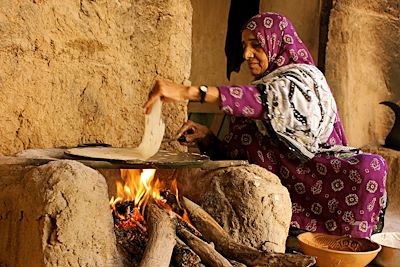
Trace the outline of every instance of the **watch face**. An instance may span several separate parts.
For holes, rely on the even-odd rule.
[[[200,86],[199,87],[200,99],[200,103],[204,103],[205,99],[208,89],[208,87],[203,85],[202,85]]]
[[[208,89],[206,86],[200,86],[199,88],[202,92],[206,93]]]

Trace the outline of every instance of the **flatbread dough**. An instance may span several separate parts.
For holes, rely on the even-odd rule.
[[[162,103],[160,99],[158,99],[153,106],[150,114],[145,116],[145,128],[141,143],[137,148],[123,148],[101,147],[94,147],[76,148],[67,150],[66,153],[77,156],[101,159],[122,160],[140,160],[144,161],[156,154],[158,152],[162,142],[165,131],[165,124],[161,117]]]

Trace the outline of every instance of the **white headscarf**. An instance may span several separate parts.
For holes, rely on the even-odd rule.
[[[260,89],[264,107],[266,110],[266,120],[269,121],[273,129],[277,134],[281,141],[285,142],[291,150],[299,152],[307,158],[311,158],[320,151],[321,145],[326,143],[333,130],[334,124],[337,114],[337,109],[335,101],[324,76],[315,66],[306,64],[292,64],[282,67],[274,71],[260,79],[253,82]],[[265,132],[263,128],[265,128],[261,121],[257,121],[257,126],[261,132]]]

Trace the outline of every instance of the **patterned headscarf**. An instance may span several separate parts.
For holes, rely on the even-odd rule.
[[[264,75],[269,73],[283,66],[295,63],[302,64],[309,64],[314,65],[314,62],[310,52],[299,37],[291,22],[285,17],[277,13],[265,12],[257,15],[251,18],[245,25],[243,29],[248,29],[256,36],[269,59],[269,65]]]

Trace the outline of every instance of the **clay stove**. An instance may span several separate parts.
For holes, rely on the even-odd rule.
[[[0,245],[0,256],[0,263],[6,266],[98,266],[130,266],[133,262],[128,262],[117,249],[117,242],[114,232],[114,222],[110,212],[109,197],[115,194],[115,181],[119,176],[120,169],[127,168],[127,163],[101,161],[82,159],[72,159],[65,155],[61,149],[24,151],[19,157],[3,157],[0,171],[2,176],[1,185],[4,189],[0,196],[0,234],[3,241]],[[157,201],[149,202],[144,215],[147,222],[149,237],[140,266],[165,266],[169,266],[172,255],[173,248],[194,252],[191,257],[196,259],[200,258],[199,266],[206,264],[214,266],[231,266],[228,258],[243,262],[249,266],[268,262],[274,266],[282,261],[290,262],[295,266],[306,266],[313,260],[299,255],[275,254],[270,251],[284,252],[284,243],[290,218],[285,218],[285,201],[291,201],[285,191],[279,193],[279,179],[272,176],[267,184],[263,180],[270,174],[261,168],[240,162],[239,166],[233,166],[233,162],[211,162],[205,161],[193,168],[182,167],[177,169],[158,169],[159,175],[167,175],[173,173],[178,176],[182,194],[202,205],[206,210],[184,196],[181,205],[187,209],[194,227],[185,225],[177,215],[157,205]],[[267,214],[253,214],[247,218],[238,213],[243,212],[252,212],[251,207],[255,206],[254,199],[258,202],[263,201]],[[271,223],[270,218],[275,218],[272,229],[261,231],[260,229]],[[224,199],[218,203],[216,189]],[[229,216],[232,209],[236,211],[237,218]],[[233,192],[232,187],[237,189],[236,196],[228,196]],[[249,221],[238,224],[239,217]],[[282,221],[287,221],[287,225],[282,225]],[[195,236],[200,231],[201,237]],[[244,193],[240,197],[237,192]]]

